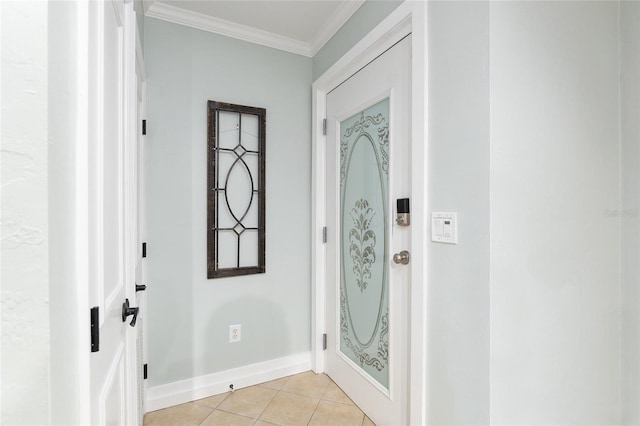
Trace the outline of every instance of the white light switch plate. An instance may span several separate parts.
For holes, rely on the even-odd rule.
[[[432,222],[431,226],[432,236],[432,241],[441,243],[456,244],[458,243],[457,232],[457,212],[432,212]]]

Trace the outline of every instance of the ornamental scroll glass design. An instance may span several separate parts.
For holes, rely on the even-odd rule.
[[[340,218],[341,224],[340,263],[341,276],[340,285],[340,351],[363,371],[387,390],[389,382],[389,366],[388,255],[387,248],[388,224],[389,102],[388,98],[339,123],[340,125]]]
[[[208,253],[208,278],[216,278],[265,272],[265,133],[266,109],[209,101],[208,106]]]

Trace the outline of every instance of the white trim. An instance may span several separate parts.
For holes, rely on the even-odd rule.
[[[144,137],[142,133],[142,120],[145,116],[146,94],[146,74],[143,49],[140,37],[140,32],[137,27],[136,13],[134,10],[134,22],[136,22],[136,44],[135,49],[136,63],[133,77],[136,81],[136,90],[134,102],[135,114],[134,144],[136,148],[136,178],[137,184],[136,191],[137,223],[134,253],[135,251],[136,262],[141,261],[140,282],[147,282],[146,266],[141,256],[141,245],[145,238],[145,225],[144,178],[145,174],[143,169],[144,159]],[[148,334],[147,321],[146,297],[144,293],[136,297],[140,309],[139,314],[142,320],[138,324],[138,335],[137,339],[141,339],[142,353],[136,352],[137,360],[142,358],[142,363],[136,362],[136,367],[146,364],[148,359],[147,338]],[[141,424],[144,415],[148,385],[148,380],[142,380],[142,389],[138,388],[137,397],[139,403],[142,399],[138,412],[139,419],[131,424]],[[139,350],[138,342],[133,342]],[[136,379],[141,376],[138,371]]]
[[[322,121],[325,117],[327,93],[401,39],[408,31],[412,32],[412,119],[411,123],[412,181],[412,214],[414,218],[411,228],[411,247],[410,326],[409,381],[408,386],[409,424],[426,424],[426,313],[427,277],[426,270],[427,248],[427,181],[428,125],[426,121],[427,113],[427,10],[425,2],[406,2],[402,4],[314,82],[312,92],[312,198],[312,298],[312,358],[314,372],[324,372],[325,364],[322,348],[322,335],[325,331],[325,246],[322,240],[322,228],[325,224],[325,137],[322,133]]]
[[[154,5],[155,0],[142,0],[143,8],[143,13],[145,16],[153,3]]]
[[[358,9],[364,4],[365,0],[352,0],[342,2],[325,24],[321,32],[317,34],[309,44],[310,57],[314,57],[337,32]]]
[[[144,53],[143,55],[144,50],[141,43],[140,34],[137,27],[137,22],[136,20],[135,43],[135,47],[136,65],[139,72],[138,73],[143,81],[146,80],[146,71],[144,59]],[[136,12],[134,12],[134,17],[136,16]]]
[[[123,19],[125,67],[124,72],[124,91],[123,150],[122,154],[123,162],[123,194],[124,210],[122,226],[124,230],[123,246],[124,254],[124,269],[123,284],[125,288],[125,295],[135,303],[136,298],[135,283],[135,271],[137,255],[137,182],[138,172],[137,149],[137,133],[138,129],[137,104],[138,97],[136,67],[139,61],[137,53],[138,33],[136,15],[133,6],[133,2],[124,3]],[[126,387],[125,398],[125,420],[127,424],[136,424],[140,418],[138,400],[138,371],[137,338],[138,330],[130,327],[126,327],[126,347],[124,371],[126,375],[125,380]]]
[[[229,391],[229,385],[233,384],[235,390],[311,370],[311,352],[302,353],[267,361],[227,370],[211,374],[149,388],[147,395],[146,408],[148,412],[208,397]]]
[[[73,5],[76,9],[75,21],[76,45],[76,80],[75,93],[76,97],[74,159],[74,181],[75,186],[73,211],[75,226],[73,230],[74,246],[73,269],[77,299],[71,303],[77,308],[77,328],[71,331],[77,335],[80,347],[74,349],[82,351],[77,368],[79,387],[76,393],[76,405],[78,424],[89,424],[91,419],[91,359],[89,350],[90,344],[90,337],[86,330],[86,313],[91,307],[91,296],[88,284],[91,278],[89,266],[90,241],[89,226],[90,208],[90,170],[88,142],[90,138],[90,91],[89,76],[93,70],[89,62],[91,48],[90,11],[89,3],[82,1],[75,1]]]
[[[429,205],[428,190],[428,150],[429,142],[428,101],[428,35],[427,30],[428,10],[426,4],[419,3],[412,13],[412,149],[412,204],[413,212],[411,245],[412,267],[411,271],[412,279],[409,298],[410,312],[409,339],[410,343],[409,366],[410,384],[408,397],[410,409],[409,416],[410,424],[426,424],[427,420],[427,298],[429,281],[427,277]]]
[[[324,25],[321,31],[309,42],[299,40],[249,26],[222,19],[152,0],[146,0],[144,4],[145,16],[154,18],[214,33],[281,50],[308,57],[313,57],[335,34],[358,9],[364,4],[365,0],[355,0],[342,2]]]

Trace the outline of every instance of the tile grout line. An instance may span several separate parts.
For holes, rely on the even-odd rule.
[[[306,424],[307,424],[307,426],[311,423],[311,419],[312,420],[322,399],[320,398],[316,404],[315,405],[314,409],[309,418],[309,419]]]
[[[229,414],[242,417],[249,419],[254,420],[253,425],[259,420],[259,417],[257,418],[250,417],[245,415],[236,413],[219,408],[224,402],[228,398],[233,394],[233,391],[227,393],[227,395],[213,410],[203,421],[198,424],[202,425],[207,418],[210,417],[213,412],[218,411]],[[238,389],[238,391],[244,389],[248,389],[254,387],[261,387],[260,384],[256,385],[250,386],[246,388]],[[271,403],[275,395],[267,404],[267,407]],[[196,401],[190,402],[197,405]],[[269,389],[270,388],[262,387],[265,389]],[[263,410],[260,415],[265,411]],[[270,389],[273,390],[275,389]]]
[[[328,399],[322,398],[322,400],[333,403],[335,403],[343,405],[356,407],[363,415],[361,426],[363,426],[365,422],[365,421],[368,417],[366,413],[362,410],[362,408],[349,398],[349,399],[352,403],[346,403],[339,401],[335,401]],[[348,397],[342,388],[339,386],[329,377],[331,383],[335,384],[338,389],[344,394]],[[327,388],[326,390],[325,388],[325,394],[326,392]],[[328,389],[328,384],[327,387]]]
[[[298,393],[284,390],[289,382],[288,379],[277,392],[276,394],[262,412],[256,421],[256,422],[260,420],[265,421],[261,419],[261,417],[278,394],[285,393],[289,395],[294,395],[308,398],[312,399],[316,399],[309,396]],[[307,423],[308,426],[320,403],[323,399],[322,397],[328,387],[329,383],[328,381],[322,392],[322,395],[318,398],[313,411]],[[297,375],[289,376],[289,379],[295,376]],[[327,376],[330,382],[332,380]],[[255,386],[260,386],[259,384]]]
[[[209,415],[204,418],[199,424],[199,426],[203,424],[206,420],[208,418],[217,410],[218,410],[218,407],[230,396],[232,392],[228,392],[228,395],[224,397],[222,401],[219,402],[216,406],[209,414]],[[196,405],[198,405],[196,401],[198,400],[190,402]],[[202,398],[205,399],[207,398]]]
[[[318,400],[318,402],[315,407],[314,410],[311,415],[308,422],[307,421],[307,426],[310,424],[317,410],[320,403],[323,399],[324,394],[325,394],[327,389],[329,385],[329,383],[332,382],[331,378],[328,376],[326,376],[329,380],[325,386],[325,387],[323,390],[322,394]]]
[[[241,414],[235,413],[216,408],[209,416],[207,416],[207,418],[210,417],[213,412],[218,411],[222,412],[223,413],[230,414],[234,416],[242,417],[250,420],[254,420],[254,423],[258,420],[251,417],[246,416]],[[202,425],[206,419],[206,418],[199,424]]]
[[[282,391],[278,390],[277,391],[271,399],[266,405],[265,407],[258,416],[253,423],[254,424],[260,420],[261,420],[261,417],[273,401],[276,397],[276,396]],[[260,387],[260,384],[254,386],[259,387]],[[266,388],[264,389],[268,389],[270,388]],[[274,390],[276,389],[272,389],[270,390]]]

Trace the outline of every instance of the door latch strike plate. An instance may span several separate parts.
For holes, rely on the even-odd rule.
[[[323,334],[323,350],[326,350],[327,348],[327,334],[325,334],[327,333]]]
[[[99,350],[99,307],[95,307],[91,308],[90,313],[90,323],[91,331],[90,329],[91,341],[91,352],[98,352]]]

